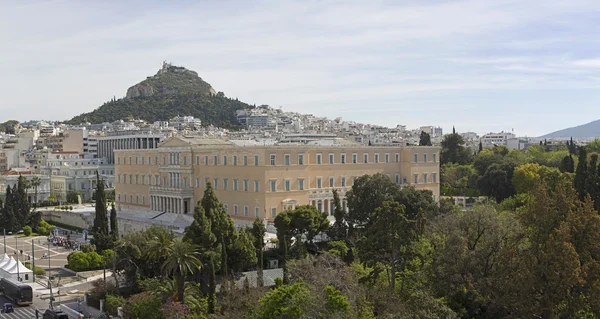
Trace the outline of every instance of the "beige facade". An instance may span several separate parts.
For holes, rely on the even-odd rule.
[[[238,146],[222,140],[179,137],[172,137],[155,149],[137,150],[115,150],[115,173],[116,199],[119,209],[144,210],[181,214],[191,214],[196,201],[202,198],[207,182],[211,182],[220,200],[226,207],[228,212],[238,224],[248,223],[257,218],[271,220],[281,211],[299,205],[312,204],[324,212],[332,212],[333,189],[337,189],[343,199],[357,177],[367,174],[384,173],[398,184],[431,190],[435,198],[439,198],[439,148],[410,146],[380,147],[353,145],[320,146],[308,145],[262,146]]]

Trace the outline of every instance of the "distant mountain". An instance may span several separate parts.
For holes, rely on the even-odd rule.
[[[582,125],[568,128],[553,132],[540,137],[541,138],[571,138],[569,137],[578,138],[593,138],[597,137],[600,138],[600,120],[598,120]]]
[[[236,119],[236,110],[252,108],[252,106],[237,100],[228,98],[221,92],[215,92],[211,85],[200,78],[197,73],[186,68],[163,63],[163,67],[156,74],[129,88],[125,97],[119,100],[114,99],[105,103],[94,111],[76,116],[66,123],[75,125],[87,122],[94,123],[111,122],[122,119],[131,118],[142,119],[149,122],[164,121],[179,115],[190,115],[202,120],[202,124],[213,125],[225,128],[234,128],[239,126]]]

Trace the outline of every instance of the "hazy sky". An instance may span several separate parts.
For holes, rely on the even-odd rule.
[[[442,126],[447,132],[454,124],[458,131],[488,132],[514,129],[516,134],[534,136],[600,118],[600,0],[591,0],[363,1],[26,1],[0,0],[0,120],[54,119],[61,120],[92,110],[114,96],[123,97],[128,87],[156,73],[163,60],[194,70],[217,90],[251,104],[267,104],[287,110],[390,126],[403,124],[413,127],[424,125]]]

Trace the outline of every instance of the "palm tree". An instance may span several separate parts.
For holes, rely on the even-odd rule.
[[[166,257],[168,253],[168,249],[173,243],[173,237],[170,233],[166,232],[158,232],[154,234],[151,238],[149,242],[147,247],[148,251],[146,253],[149,257],[154,258],[161,261]]]
[[[35,207],[37,207],[38,199],[38,188],[41,184],[41,180],[38,176],[34,176],[31,180],[30,182],[30,186],[34,188],[34,196]]]
[[[199,271],[202,266],[202,264],[200,260],[201,256],[197,246],[188,242],[179,240],[175,240],[166,250],[166,258],[162,266],[163,273],[169,276],[171,275],[175,277],[177,288],[177,297],[179,302],[184,302],[184,282],[185,276],[192,275]]]

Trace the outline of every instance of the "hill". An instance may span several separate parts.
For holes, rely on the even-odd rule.
[[[156,74],[129,88],[125,97],[117,100],[113,99],[91,112],[78,115],[66,122],[75,125],[86,122],[95,123],[110,122],[131,117],[145,120],[149,122],[168,120],[178,115],[190,115],[202,120],[203,124],[227,128],[236,128],[238,125],[235,112],[240,109],[253,107],[236,99],[227,98],[222,92],[216,93],[210,84],[202,80],[196,72],[164,62],[162,69]]]
[[[540,137],[541,138],[571,138],[569,137],[578,138],[591,138],[600,137],[600,119],[595,121],[581,125],[564,129],[550,133]]]

